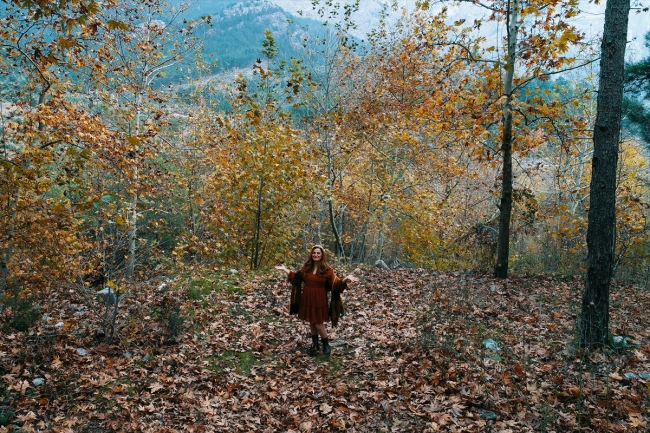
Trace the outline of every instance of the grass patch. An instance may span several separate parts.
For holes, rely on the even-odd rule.
[[[240,305],[238,304],[234,304],[229,307],[228,312],[229,315],[234,317],[238,317],[240,316],[246,319],[247,319],[251,316],[250,315],[246,309]]]
[[[215,283],[205,278],[199,278],[190,282],[190,286],[186,292],[187,297],[191,300],[200,300],[203,296],[208,295],[212,292]]]
[[[327,364],[328,370],[328,375],[333,376],[340,372],[341,368],[343,364],[343,358],[336,356],[326,355],[322,354],[318,354],[315,358],[315,362],[321,364]]]
[[[217,373],[221,373],[226,369],[234,370],[238,374],[244,376],[249,376],[252,368],[257,365],[261,365],[261,362],[255,359],[252,351],[239,352],[228,350],[218,355],[207,358],[211,370]]]
[[[228,294],[241,295],[244,293],[243,289],[239,285],[239,281],[223,280],[218,284],[217,289],[219,292],[223,292]]]

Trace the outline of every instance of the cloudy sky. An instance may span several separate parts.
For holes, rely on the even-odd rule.
[[[629,25],[627,55],[628,59],[636,61],[650,54],[650,50],[644,46],[644,34],[650,31],[650,13],[644,13],[638,14],[632,10]],[[602,0],[599,6],[584,0],[580,0],[580,6],[583,12],[573,23],[586,34],[587,39],[597,38],[602,33],[605,7],[605,0]],[[355,16],[355,22],[360,26],[356,36],[363,38],[367,32],[376,25],[383,4],[393,2],[386,0],[360,0],[360,10]],[[302,10],[305,15],[315,17],[310,0],[268,0],[278,5],[288,12],[295,14]],[[485,16],[485,9],[466,3],[454,8],[450,8],[449,15],[454,19],[464,18],[468,20],[478,19]],[[398,0],[398,4],[410,10],[414,8],[415,0]],[[491,36],[490,32],[494,33],[496,29],[485,26],[486,36]]]

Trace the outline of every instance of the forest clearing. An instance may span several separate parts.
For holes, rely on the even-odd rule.
[[[161,288],[161,282],[142,284],[125,300],[119,315],[119,338],[109,345],[95,335],[103,304],[63,293],[43,309],[47,317],[26,333],[7,333],[0,343],[1,389],[3,401],[13,400],[11,416],[4,409],[1,431],[98,432],[102,431],[289,432],[390,432],[394,431],[507,432],[645,432],[648,428],[650,401],[650,291],[613,283],[611,329],[615,339],[609,348],[586,354],[577,349],[577,324],[583,281],[558,275],[518,276],[503,280],[472,272],[437,272],[421,269],[382,270],[365,267],[358,275],[362,282],[343,294],[347,314],[332,331],[332,355],[307,356],[308,336],[303,324],[288,314],[289,288],[276,274],[220,274],[175,278]]]
[[[603,6],[576,0],[386,1],[299,1],[313,10],[305,14],[295,2],[263,0],[5,0],[0,3],[0,433],[141,431],[250,432],[650,432],[650,57],[626,56],[642,29],[629,26],[629,16],[649,13],[647,0],[607,0]],[[361,33],[356,20],[361,16],[377,19]]]

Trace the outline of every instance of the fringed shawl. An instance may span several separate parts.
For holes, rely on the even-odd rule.
[[[332,293],[328,311],[333,326],[336,327],[340,317],[344,316],[344,305],[340,294],[347,289],[347,284],[343,280],[336,276],[331,268],[325,272],[326,282],[326,292]],[[299,310],[302,293],[303,276],[304,268],[288,276],[292,285],[290,303],[290,314],[298,314]]]

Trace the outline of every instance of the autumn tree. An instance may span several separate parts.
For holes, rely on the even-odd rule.
[[[233,82],[232,109],[227,113],[214,113],[210,124],[196,126],[195,137],[205,143],[206,161],[211,170],[206,174],[203,189],[203,220],[222,261],[234,264],[246,260],[249,267],[255,269],[271,260],[282,260],[296,250],[295,242],[304,229],[301,224],[305,215],[304,201],[310,198],[317,175],[313,165],[311,149],[301,133],[294,127],[289,109],[300,99],[301,87],[307,78],[299,61],[286,62],[277,58],[278,47],[271,31],[266,31],[260,58],[253,67],[252,73],[238,75]]]
[[[104,266],[122,271],[128,279],[133,279],[139,253],[138,244],[139,222],[148,214],[155,218],[155,195],[169,191],[157,184],[157,180],[163,181],[163,170],[159,162],[164,149],[170,150],[165,141],[157,138],[161,130],[171,123],[169,119],[173,108],[170,92],[160,87],[159,82],[169,70],[187,68],[186,61],[194,55],[202,40],[194,33],[200,22],[184,22],[179,18],[186,6],[171,11],[161,2],[154,1],[145,3],[135,2],[124,2],[120,9],[127,19],[113,31],[103,50],[107,60],[96,73],[98,82],[86,90],[92,95],[90,103],[96,106],[99,114],[121,138],[121,154],[109,162],[97,175],[104,178],[96,181],[110,187],[101,196],[113,198],[118,214],[101,219],[119,221],[111,230],[106,229],[102,235],[112,232],[111,252],[102,251]],[[114,173],[107,180],[105,173]],[[138,198],[144,192],[144,201]]]
[[[333,238],[335,256],[346,257],[344,222],[347,212],[347,203],[341,200],[341,191],[349,187],[344,181],[344,173],[350,160],[350,154],[354,144],[349,141],[350,136],[343,131],[342,114],[352,108],[348,105],[354,98],[354,90],[351,85],[354,81],[352,67],[355,63],[357,42],[349,33],[355,26],[353,19],[354,13],[358,11],[359,1],[345,5],[312,3],[319,18],[328,20],[322,31],[311,37],[302,40],[304,52],[303,62],[308,72],[308,85],[301,110],[304,114],[301,124],[307,130],[315,145],[315,150],[322,160],[321,170],[327,179],[322,189],[317,190],[318,202],[316,233],[316,239],[319,244],[324,244],[326,228],[323,223],[329,218],[329,227]]]
[[[523,107],[516,103],[516,96],[528,83],[538,78],[542,79],[591,61],[588,57],[581,63],[575,55],[583,37],[569,21],[580,13],[575,2],[560,0],[544,0],[525,2],[518,0],[473,3],[489,11],[488,19],[475,20],[474,27],[478,28],[495,23],[499,35],[503,26],[503,40],[488,46],[480,53],[473,53],[468,50],[472,60],[486,65],[486,71],[491,70],[493,75],[485,74],[485,85],[493,99],[493,120],[484,122],[487,126],[498,118],[499,130],[493,132],[493,140],[497,141],[501,160],[498,238],[497,255],[494,275],[501,278],[507,278],[510,243],[510,230],[513,205],[513,158],[515,154],[524,155],[529,151],[534,140],[526,140],[530,126],[520,116]],[[462,24],[466,20],[459,20],[457,24]],[[429,2],[424,2],[422,6],[427,7]]]
[[[106,14],[116,5],[112,2],[101,4],[94,1],[60,2],[56,5],[23,1],[3,2],[0,23],[0,79],[8,86],[2,85],[0,121],[2,174],[0,181],[0,197],[3,215],[0,242],[2,250],[0,262],[0,290],[5,290],[9,285],[45,289],[60,281],[65,273],[85,266],[80,253],[87,245],[80,227],[79,213],[94,199],[88,195],[82,178],[91,150],[111,142],[113,137],[100,121],[83,109],[76,107],[70,95],[78,84],[74,70],[101,63],[92,53],[92,48],[101,45],[101,39],[119,23],[106,18]]]
[[[481,83],[464,47],[476,48],[471,40],[469,27],[460,31],[445,21],[447,17],[444,11],[436,15],[423,12],[402,18],[398,23],[381,27],[371,34],[369,52],[355,68],[353,109],[345,113],[341,129],[349,132],[356,149],[350,166],[348,183],[355,186],[346,195],[351,223],[357,228],[350,248],[356,259],[404,258],[422,263],[448,265],[443,258],[453,256],[447,249],[463,224],[451,223],[466,202],[460,199],[468,190],[463,188],[472,182],[470,171],[474,137],[482,135],[484,128],[473,119],[484,108],[483,93],[475,91]]]
[[[597,115],[593,133],[594,149],[590,190],[590,206],[588,216],[587,243],[588,252],[586,284],[582,299],[582,308],[580,326],[580,346],[588,348],[601,347],[607,343],[609,327],[609,288],[612,275],[614,247],[614,236],[616,201],[616,176],[619,148],[624,76],[624,62],[630,0],[607,0],[604,28],[601,49],[600,74],[597,102]]]

